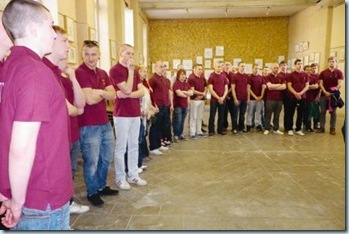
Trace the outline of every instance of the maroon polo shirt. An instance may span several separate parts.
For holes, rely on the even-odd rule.
[[[343,74],[339,69],[335,69],[332,71],[328,68],[321,72],[318,79],[323,81],[323,85],[325,89],[327,92],[331,92],[330,88],[335,87],[338,85],[338,80],[343,80]],[[322,92],[322,96],[324,96],[324,95]]]
[[[203,92],[205,91],[206,83],[206,78],[205,80],[204,76],[198,77],[193,73],[189,75],[188,82],[189,86],[195,90],[199,92]],[[193,100],[198,96],[194,94],[194,95],[191,96],[190,99]],[[206,98],[204,97],[201,99],[203,100]]]
[[[54,65],[51,61],[44,57],[43,62],[52,70],[60,84],[62,85],[63,90],[65,94],[65,98],[72,104],[74,104],[74,95],[72,81],[71,83],[70,79],[63,76],[61,71],[58,66]],[[69,125],[69,139],[71,143],[72,143],[78,140],[80,135],[79,133],[79,129],[77,116],[69,116],[68,127]]]
[[[182,82],[178,80],[176,80],[173,85],[174,99],[174,107],[187,108],[188,106],[188,98],[186,97],[179,97],[176,92],[178,90],[182,91],[186,91],[190,90],[190,87],[188,83],[186,82]]]
[[[249,82],[249,76],[246,74],[242,74],[238,72],[232,76],[231,77],[230,84],[235,84],[235,86],[236,98],[239,100],[247,100],[247,85]]]
[[[317,89],[309,89],[306,94],[306,101],[309,102],[314,102],[319,92],[319,88]],[[309,75],[309,85],[313,85],[318,83],[319,79],[319,75],[317,74],[313,74]]]
[[[0,193],[9,198],[12,198],[8,173],[9,151],[12,129],[14,121],[25,122],[41,122],[41,124],[36,144],[35,156],[29,180],[24,206],[32,209],[45,210],[49,204],[52,210],[59,208],[68,202],[73,195],[73,185],[70,161],[70,156],[68,134],[68,114],[63,90],[52,71],[43,63],[41,58],[34,52],[28,48],[21,46],[15,46],[11,48],[11,54],[7,59],[1,71],[0,78],[0,83],[4,83],[1,102],[0,117],[1,128],[0,135]]]
[[[122,98],[116,100],[114,107],[113,115],[117,117],[138,117],[141,115],[140,106],[140,99],[138,98]],[[112,80],[116,91],[120,90],[117,85],[123,82],[127,82],[128,78],[128,68],[124,66],[118,62],[117,64],[113,66],[110,70],[110,77]],[[135,69],[134,74],[132,92],[136,91],[138,90],[138,86],[141,82],[138,71],[136,70]]]
[[[170,106],[169,93],[169,89],[167,81],[168,79],[158,75],[157,73],[154,73],[152,77],[149,81],[149,84],[153,91],[151,94],[154,102],[158,107],[164,107],[162,106],[168,107]]]
[[[257,74],[258,75],[251,74],[250,79],[250,87],[252,92],[257,96],[261,96],[262,90],[263,81],[263,77],[262,76]],[[250,96],[250,100],[255,100],[255,99],[251,94]]]
[[[284,76],[277,74],[276,76],[271,73],[268,76],[264,77],[265,83],[266,84],[270,82],[272,84],[283,84],[286,82]],[[267,88],[266,90],[268,90],[266,93],[265,98],[266,96],[266,100],[283,100],[283,90],[271,90]]]
[[[219,97],[221,97],[224,95],[225,87],[228,83],[226,78],[224,75],[215,73],[216,72],[212,72],[210,76],[208,81],[208,85],[212,85],[213,90],[214,90]],[[211,97],[211,102],[218,102],[218,101],[212,94]]]
[[[309,83],[309,75],[306,73],[302,71],[299,72],[295,71],[293,72],[288,74],[286,80],[287,78],[287,83],[291,83],[291,85],[296,92],[301,92],[304,88],[305,87],[307,82]],[[296,99],[296,98],[288,89],[287,96],[288,98],[292,99]],[[302,96],[303,99],[307,98],[306,97],[306,91]]]
[[[76,76],[77,80],[82,88],[103,89],[103,90],[108,86],[112,84],[109,78],[107,73],[102,69],[96,68],[96,71],[89,69],[83,62],[75,71]],[[84,108],[84,113],[78,116],[79,127],[98,125],[101,125],[109,123],[109,121],[106,109],[106,103],[104,99],[99,102],[99,103],[91,105],[86,104]]]

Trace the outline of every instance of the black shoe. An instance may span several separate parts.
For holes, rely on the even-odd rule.
[[[208,132],[206,130],[202,128],[201,131],[204,133]]]
[[[219,132],[221,133],[217,133],[220,135],[226,135],[226,132]]]
[[[99,194],[93,194],[95,195],[91,195],[87,196],[87,200],[94,206],[99,207],[103,205],[104,203],[104,202],[101,198]]]
[[[208,134],[210,135],[208,136],[214,136],[216,134],[212,132]]]
[[[259,125],[256,127],[256,131],[262,131],[263,130],[261,125]]]
[[[105,196],[109,196],[116,195],[120,192],[117,190],[112,189],[108,186],[107,186],[101,190],[98,191],[98,195]]]
[[[207,125],[203,123],[202,122],[202,127],[207,127]]]
[[[248,124],[247,127],[246,131],[249,132],[250,132],[251,128],[250,124],[249,126]]]

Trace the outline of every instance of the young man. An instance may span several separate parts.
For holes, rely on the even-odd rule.
[[[195,64],[193,67],[193,73],[189,75],[188,82],[189,85],[193,91],[193,95],[189,98],[191,99],[190,104],[190,138],[195,139],[198,137],[203,137],[205,136],[202,131],[202,122],[204,111],[206,91],[206,81],[202,74],[203,72],[201,64]]]
[[[73,194],[73,184],[69,153],[68,124],[68,113],[62,88],[53,73],[42,61],[42,57],[46,54],[51,53],[56,34],[52,28],[52,18],[47,8],[35,1],[27,0],[12,0],[6,7],[3,14],[3,24],[13,39],[15,44],[1,71],[0,82],[4,85],[1,92],[0,115],[1,130],[0,135],[0,199],[3,203],[0,212],[6,214],[1,223],[14,230],[69,230],[69,201]]]
[[[76,170],[78,157],[80,153],[79,134],[77,115],[83,114],[83,109],[85,105],[85,96],[80,87],[75,77],[75,72],[72,68],[67,68],[66,61],[70,47],[66,33],[64,29],[58,26],[53,26],[57,36],[53,46],[53,52],[47,55],[43,58],[43,62],[52,70],[55,75],[57,79],[62,85],[63,90],[65,94],[68,111],[70,123],[69,122],[70,130],[70,135],[68,136],[71,143],[70,154],[73,178]],[[70,214],[80,214],[85,213],[89,210],[88,206],[81,205],[73,201],[72,197],[70,207]],[[64,73],[59,67],[61,64],[65,64],[64,67]]]
[[[233,76],[231,78],[230,82],[231,86],[231,90],[233,98],[232,100],[234,104],[233,107],[233,134],[237,134],[240,131],[246,132],[245,125],[245,115],[247,107],[247,103],[249,102],[248,91],[249,78],[247,74],[246,75],[244,71],[245,69],[245,63],[241,62],[239,62],[238,67],[238,72]]]
[[[250,101],[247,107],[247,131],[251,131],[250,130],[252,126],[252,119],[255,119],[255,124],[257,132],[258,131],[262,131],[262,113],[264,106],[264,92],[266,87],[263,81],[263,77],[257,73],[259,69],[258,64],[254,64],[253,67],[253,72],[250,77],[250,81],[247,87],[248,87],[248,100],[251,100]]]
[[[111,124],[108,118],[106,107],[106,100],[115,100],[115,92],[108,75],[104,70],[97,68],[97,63],[100,57],[100,54],[98,42],[94,41],[85,40],[82,50],[83,63],[75,70],[77,79],[86,97],[86,104],[83,114],[78,116],[80,131],[80,139],[81,149],[84,161],[83,169],[85,182],[87,189],[87,198],[90,203],[95,206],[101,206],[105,203],[100,197],[104,195],[117,195],[118,191],[106,186],[107,179],[110,162],[112,158],[114,145],[114,136]]]
[[[308,74],[302,71],[302,62],[300,59],[296,59],[294,63],[295,67],[295,71],[287,75],[287,89],[288,89],[286,102],[287,102],[288,109],[286,113],[285,112],[286,117],[285,130],[288,134],[288,135],[293,136],[293,120],[295,111],[297,108],[296,129],[296,134],[302,136],[305,134],[302,131],[303,113],[305,110],[305,104],[306,92],[309,88],[309,78]]]
[[[265,115],[265,129],[263,133],[264,135],[268,135],[271,129],[271,117],[273,114],[273,133],[283,135],[284,133],[279,130],[279,118],[282,107],[283,101],[283,92],[286,88],[286,84],[285,79],[280,73],[278,73],[279,66],[276,62],[272,67],[272,71],[269,75],[265,77],[265,81],[268,92],[266,92]]]
[[[221,135],[227,135],[223,130],[223,128],[225,101],[228,91],[228,82],[226,78],[222,73],[223,66],[222,62],[218,62],[215,66],[215,71],[211,73],[210,77],[208,81],[208,88],[211,95],[210,107],[209,124],[208,129],[209,127],[209,136],[213,136],[215,133],[215,116],[218,108],[218,110],[217,133]]]
[[[322,71],[319,76],[319,84],[322,91],[320,101],[320,111],[321,109],[320,118],[320,129],[316,132],[321,133],[325,133],[326,115],[329,103],[329,99],[334,91],[340,89],[342,84],[343,78],[343,74],[340,70],[336,68],[337,63],[337,59],[332,56],[328,58],[328,68]],[[336,135],[336,121],[337,115],[336,113],[337,107],[333,107],[330,113],[331,117],[330,118],[330,135]]]
[[[114,161],[115,165],[116,179],[116,185],[121,189],[126,190],[130,189],[130,183],[136,184],[142,186],[147,185],[146,181],[141,179],[138,174],[138,156],[139,148],[138,144],[140,121],[141,112],[140,99],[144,94],[143,86],[140,80],[138,71],[135,71],[135,67],[133,59],[134,54],[133,47],[127,44],[122,44],[119,50],[119,62],[110,69],[110,76],[115,86],[115,90],[117,91],[117,99],[114,106],[114,110],[113,114],[116,140]],[[125,166],[125,153],[127,149],[127,156],[128,174],[126,179]]]
[[[316,125],[313,116],[313,110],[315,107],[315,101],[319,96],[320,92],[319,94],[318,76],[312,74],[312,69],[311,65],[306,65],[305,67],[304,65],[304,70],[309,76],[309,89],[306,93],[306,101],[304,117],[304,122],[305,128],[307,132],[314,132],[313,128],[311,128],[311,123],[313,118],[314,127]]]

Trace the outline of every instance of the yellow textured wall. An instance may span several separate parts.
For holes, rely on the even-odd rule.
[[[264,63],[273,62],[277,62],[278,56],[283,54],[287,59],[288,43],[288,18],[284,17],[277,17],[273,18],[248,18],[226,19],[161,20],[149,20],[149,64],[159,60],[170,61],[170,69],[172,69],[172,59],[192,59],[194,64],[196,60],[196,56],[204,56],[204,48],[213,48],[213,57],[215,57],[215,46],[224,46],[224,59],[231,61],[235,58],[240,58],[247,63],[254,63],[254,58],[262,58]]]

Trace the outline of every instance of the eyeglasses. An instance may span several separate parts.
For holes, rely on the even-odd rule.
[[[84,40],[84,44],[87,45],[91,45],[91,44],[95,46],[99,47],[99,45],[98,41],[92,40]]]

